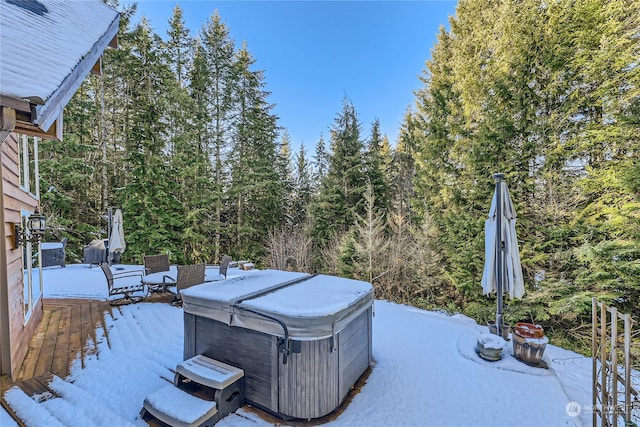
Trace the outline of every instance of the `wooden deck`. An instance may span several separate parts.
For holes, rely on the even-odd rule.
[[[108,301],[102,300],[70,299],[43,299],[43,318],[29,345],[27,353],[15,381],[6,376],[1,376],[0,387],[0,396],[3,396],[5,391],[15,385],[31,396],[48,392],[55,395],[47,386],[54,374],[62,378],[68,377],[71,364],[77,359],[83,368],[85,357],[96,354],[98,337],[96,333],[96,329],[102,329],[108,345],[108,335],[104,320],[116,310],[120,310],[118,306],[111,306]],[[172,294],[152,294],[147,297],[146,302],[170,302],[173,298]],[[4,399],[0,399],[0,403],[5,406]]]
[[[51,396],[56,396],[55,392],[47,387],[54,374],[64,379],[69,374],[71,364],[76,360],[84,366],[84,358],[97,353],[96,343],[99,337],[95,330],[104,330],[104,339],[109,343],[105,320],[120,308],[116,306],[111,306],[107,301],[76,299],[45,299],[43,319],[30,343],[27,354],[15,382],[5,375],[0,378],[0,398],[5,391],[15,385],[19,387],[30,396],[47,393]],[[316,426],[336,419],[365,383],[371,371],[369,367],[354,386],[344,402],[337,410],[326,416],[313,420],[294,420],[287,422],[294,427],[305,427]],[[170,303],[173,299],[173,294],[151,293],[145,301],[150,302]],[[248,405],[243,408],[276,425],[283,421]],[[1,397],[0,403],[16,420],[20,426],[25,426]],[[166,427],[163,423],[156,420],[150,420],[146,422],[152,427]]]

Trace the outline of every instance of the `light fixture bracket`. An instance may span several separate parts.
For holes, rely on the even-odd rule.
[[[46,227],[46,218],[41,214],[36,206],[35,212],[27,218],[27,229],[23,228],[20,224],[15,223],[13,224],[14,234],[14,249],[18,249],[20,245],[28,242],[31,243],[36,244],[40,242],[45,233]]]

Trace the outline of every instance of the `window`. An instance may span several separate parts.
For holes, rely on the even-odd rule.
[[[26,323],[31,315],[35,306],[43,295],[43,285],[40,258],[40,245],[34,245],[26,241],[22,246],[22,253],[24,319]],[[39,138],[22,135],[18,138],[18,145],[19,159],[18,163],[19,171],[19,184],[21,189],[28,193],[36,199],[39,199],[40,193],[39,183],[38,146]],[[20,222],[23,229],[27,229],[27,218],[32,212],[22,208]]]
[[[25,191],[33,195],[34,197],[39,198],[39,183],[37,178],[39,173],[38,168],[38,145],[39,139],[35,137],[29,137],[25,135],[21,135],[19,139],[19,169],[20,187]]]

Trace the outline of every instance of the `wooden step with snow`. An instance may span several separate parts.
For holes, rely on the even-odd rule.
[[[18,387],[14,386],[5,392],[3,397],[13,411],[22,421],[26,425],[57,427],[64,427],[63,423],[46,409],[31,398]]]
[[[159,420],[173,427],[209,427],[216,423],[220,418],[215,401],[208,401],[195,396],[184,391],[172,385],[168,385],[150,394],[145,398],[143,412],[145,411]]]
[[[173,386],[167,386],[151,394],[145,399],[142,413],[144,417],[147,413],[167,424],[174,427],[209,427],[215,424],[218,420],[239,408],[244,404],[244,371],[235,367],[202,355],[197,355],[180,363],[177,367]]]

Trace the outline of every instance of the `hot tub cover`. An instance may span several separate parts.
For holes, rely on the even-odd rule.
[[[302,340],[326,338],[337,334],[356,316],[371,307],[373,300],[373,286],[366,282],[325,275],[310,276],[304,273],[296,273],[271,270],[264,270],[241,276],[221,282],[198,285],[182,291],[183,306],[186,313],[213,319],[231,326],[237,326],[269,334],[283,336],[283,329],[279,322],[256,313],[257,312],[279,320],[287,326],[290,337]]]

